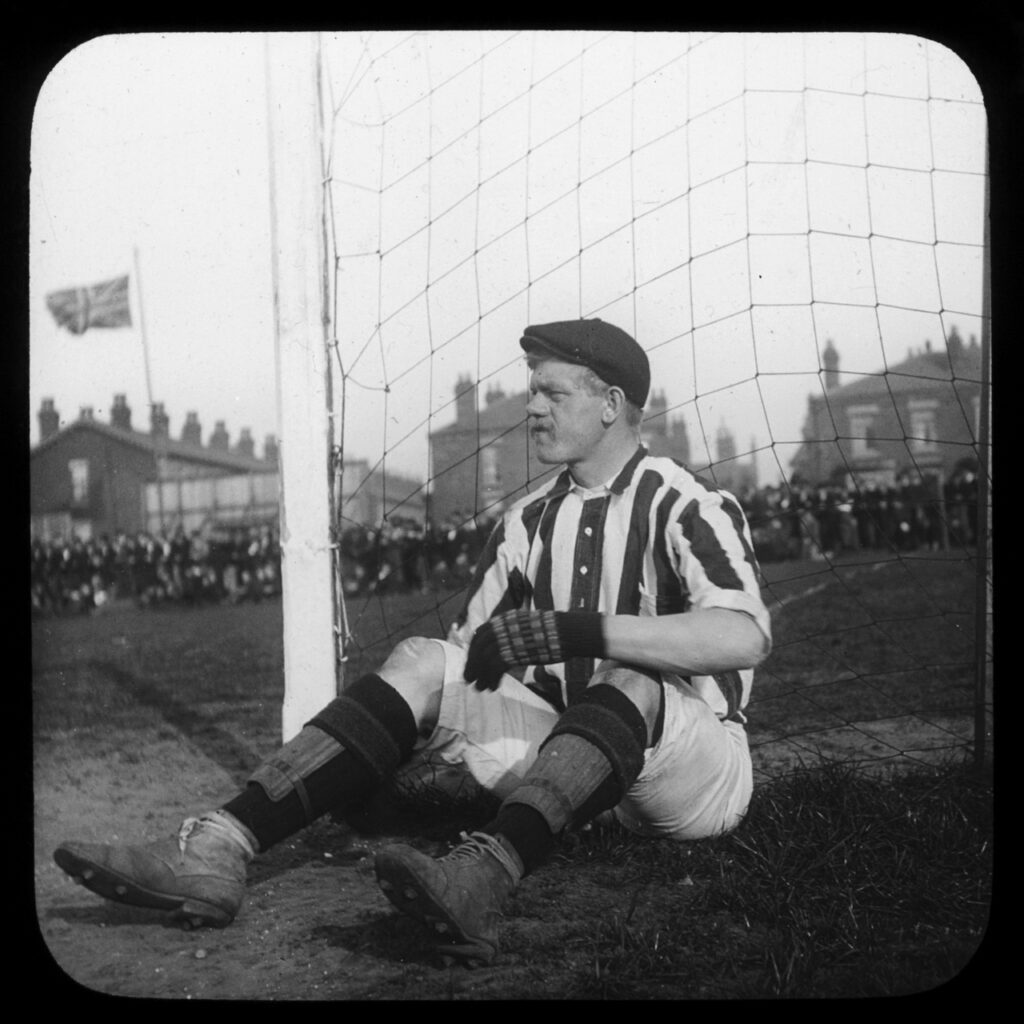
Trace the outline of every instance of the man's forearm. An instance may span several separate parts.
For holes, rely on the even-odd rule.
[[[684,675],[712,675],[719,672],[756,666],[768,655],[771,644],[752,617],[742,612],[720,608],[708,608],[659,617],[619,615],[607,615],[603,621],[606,657],[626,663]]]

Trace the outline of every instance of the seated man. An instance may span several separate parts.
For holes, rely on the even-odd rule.
[[[527,415],[531,441],[542,463],[565,466],[561,474],[508,509],[493,529],[448,640],[413,638],[399,643],[378,670],[353,681],[293,738],[257,768],[243,791],[219,808],[184,823],[177,837],[134,847],[65,842],[54,853],[62,869],[102,896],[129,904],[167,909],[191,924],[227,925],[240,909],[250,860],[326,813],[358,806],[412,757],[428,748],[463,766],[502,802],[493,821],[436,860],[403,844],[387,847],[375,857],[376,878],[390,902],[433,928],[443,952],[470,962],[490,960],[498,950],[498,922],[521,878],[544,864],[561,833],[608,812],[638,834],[688,840],[720,834],[738,825],[751,799],[752,771],[743,718],[754,668],[770,651],[770,629],[747,525],[738,502],[671,459],[651,456],[640,443],[640,423],[650,384],[649,360],[634,339],[610,323],[589,319],[527,327],[521,342],[531,371]]]

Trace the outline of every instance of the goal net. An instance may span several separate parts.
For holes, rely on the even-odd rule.
[[[286,574],[292,574],[294,646],[324,651],[321,662],[290,670],[291,725],[331,697],[354,662],[378,660],[398,637],[419,632],[441,635],[455,611],[483,536],[506,505],[546,479],[528,448],[523,409],[528,377],[517,342],[526,324],[598,316],[631,332],[650,355],[653,386],[643,433],[652,450],[678,458],[736,494],[748,512],[777,626],[776,651],[755,684],[751,738],[768,773],[824,752],[855,761],[929,754],[976,743],[968,698],[978,644],[971,611],[942,588],[952,570],[988,579],[987,522],[977,515],[979,483],[987,487],[986,120],[980,89],[963,60],[938,42],[908,35],[441,31],[344,33],[271,41],[268,68],[277,145],[301,140],[278,162],[278,271],[296,273],[309,346],[296,356],[282,343],[284,489]],[[297,119],[283,117],[289,66],[310,89]],[[914,596],[916,639],[876,594]],[[933,638],[964,634],[935,660]],[[863,659],[851,633],[875,653]],[[944,695],[961,687],[956,708]]]

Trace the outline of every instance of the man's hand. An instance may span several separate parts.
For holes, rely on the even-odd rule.
[[[604,643],[601,614],[595,612],[511,611],[490,619],[477,629],[470,643],[464,673],[465,680],[480,690],[497,690],[503,674],[518,666],[562,663],[572,657],[587,656],[604,657]]]

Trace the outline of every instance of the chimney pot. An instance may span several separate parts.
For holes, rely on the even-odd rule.
[[[201,425],[199,421],[197,412],[193,411],[188,411],[182,428],[181,437],[182,441],[193,445],[200,446],[202,442],[202,436]]]
[[[456,402],[456,422],[468,424],[474,420],[477,410],[477,387],[472,377],[460,375],[457,380],[454,391]]]
[[[254,441],[252,437],[250,428],[245,427],[241,429],[239,438],[236,444],[236,451],[241,454],[254,458]]]
[[[40,434],[40,441],[45,441],[60,431],[60,417],[55,407],[53,397],[42,398],[41,407],[38,413],[38,419]]]
[[[131,410],[127,403],[125,394],[114,394],[114,399],[111,411],[110,423],[114,426],[122,429],[131,430]]]
[[[169,437],[169,418],[164,410],[164,402],[158,402],[153,404],[150,417],[151,427],[151,432],[153,436]]]
[[[265,436],[264,447],[264,460],[271,464],[276,465],[278,462],[279,450],[276,437],[273,433]]]
[[[827,391],[835,389],[839,383],[839,367],[840,361],[838,352],[834,345],[832,339],[827,339],[825,348],[822,354],[822,360],[824,371],[824,384]]]
[[[230,447],[230,437],[226,429],[225,420],[217,420],[214,429],[210,436],[208,444],[211,449],[222,451],[228,451]]]

